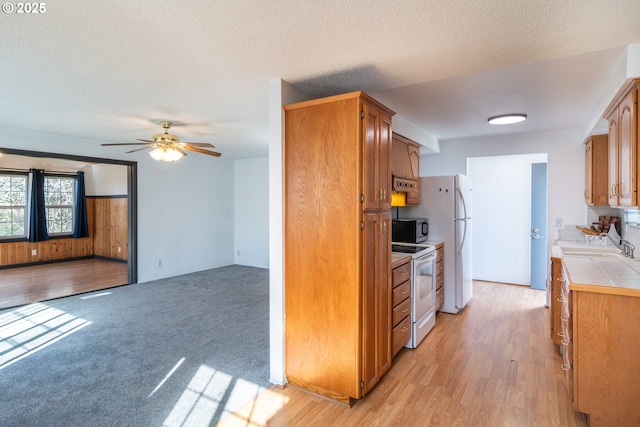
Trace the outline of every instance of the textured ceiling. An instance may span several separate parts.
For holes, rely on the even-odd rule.
[[[0,128],[24,130],[67,137],[72,144],[95,146],[95,156],[123,158],[120,147],[99,147],[103,142],[132,142],[160,131],[159,122],[168,119],[179,123],[172,130],[184,140],[212,142],[226,157],[235,158],[266,155],[268,151],[267,108],[269,79],[280,78],[319,96],[361,89],[378,96],[399,114],[439,140],[486,133],[483,127],[465,118],[465,113],[484,118],[500,108],[574,108],[590,102],[612,67],[604,61],[616,60],[626,45],[640,42],[640,10],[637,0],[592,1],[436,0],[381,1],[345,0],[340,2],[272,0],[205,1],[113,0],[107,2],[58,0],[46,3],[44,14],[3,13],[0,19]],[[573,125],[568,119],[560,123],[532,123],[530,131]],[[127,158],[142,159],[145,154],[136,153]]]

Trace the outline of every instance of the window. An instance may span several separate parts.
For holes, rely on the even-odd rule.
[[[47,230],[49,235],[72,234],[73,230],[74,195],[75,177],[45,176],[45,199],[47,223]]]
[[[27,227],[26,223],[27,219],[26,209],[27,197],[27,188],[28,176],[25,174],[0,174],[0,238],[26,237],[26,233]]]

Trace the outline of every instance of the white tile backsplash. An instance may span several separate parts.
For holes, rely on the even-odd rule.
[[[628,241],[636,247],[635,256],[636,258],[640,258],[640,229],[638,226],[630,225],[623,225],[623,231],[622,238]]]

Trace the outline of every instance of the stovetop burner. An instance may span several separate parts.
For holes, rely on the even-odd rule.
[[[424,247],[414,246],[396,245],[392,245],[391,248],[392,252],[408,253],[413,254],[424,250],[426,248]]]
[[[436,250],[433,245],[425,244],[416,244],[396,242],[392,242],[391,251],[397,253],[402,253],[411,254],[415,257],[430,253]]]

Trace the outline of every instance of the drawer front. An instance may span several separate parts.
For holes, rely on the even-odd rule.
[[[406,299],[410,297],[411,289],[411,281],[407,280],[407,281],[398,286],[393,289],[392,306],[394,307]]]
[[[444,284],[444,274],[438,274],[436,278],[436,289],[442,289],[442,288]]]
[[[437,261],[439,262],[443,262],[444,258],[444,245],[437,249]]]
[[[444,289],[445,288],[441,287],[437,289],[436,294],[436,299],[435,310],[437,311],[442,307],[444,300]]]
[[[392,355],[396,355],[411,338],[411,316],[407,316],[406,318],[393,328],[392,333]]]
[[[392,317],[394,326],[404,319],[404,317],[411,315],[411,298],[408,298],[393,308],[393,313]]]
[[[436,265],[435,271],[436,269],[436,275],[440,275],[443,274],[444,270],[444,260],[438,258],[438,262],[437,260]]]
[[[561,345],[562,349],[563,357],[563,361],[561,366],[565,373],[565,384],[567,388],[568,395],[573,404],[575,410],[573,375],[573,344],[569,340],[568,344]]]
[[[570,326],[569,328],[569,323],[570,319],[568,318],[562,317],[561,320],[561,329],[558,333],[559,336],[561,341],[561,345],[568,345],[571,343],[572,339],[572,332]]]
[[[403,265],[392,270],[392,286],[394,287],[410,279],[411,277],[411,267],[412,263],[407,263]]]

